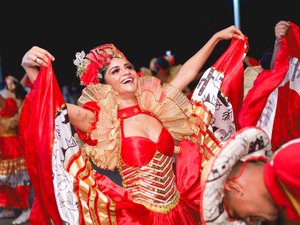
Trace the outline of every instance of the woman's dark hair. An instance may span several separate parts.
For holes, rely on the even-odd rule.
[[[262,68],[265,69],[270,69],[270,66],[272,58],[272,52],[268,51],[265,51],[262,55],[260,59],[260,63]]]
[[[105,77],[105,74],[107,70],[107,67],[105,66],[101,69],[100,73],[102,76],[102,78],[97,78],[99,79],[99,83],[106,84],[107,84]]]
[[[24,100],[27,94],[26,90],[24,88],[19,82],[14,80],[13,83],[14,81],[15,87],[15,92],[16,98],[23,100]]]
[[[159,57],[155,63],[155,67],[161,66],[160,67],[164,69],[165,69],[165,70],[169,68],[169,66],[170,66],[168,61],[163,57]]]

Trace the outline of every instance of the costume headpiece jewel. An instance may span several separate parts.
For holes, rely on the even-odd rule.
[[[93,49],[86,55],[84,51],[77,52],[75,56],[76,58],[73,62],[77,67],[77,75],[80,79],[82,85],[96,84],[103,79],[104,75],[103,73],[107,68],[110,63],[112,58],[122,58],[127,61],[128,61],[122,52],[116,48],[113,44],[105,44],[97,47]]]

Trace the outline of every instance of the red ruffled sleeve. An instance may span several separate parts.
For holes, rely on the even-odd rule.
[[[78,135],[78,137],[89,145],[94,146],[97,144],[97,140],[92,140],[90,135],[91,133],[91,131],[95,130],[96,126],[96,124],[98,121],[98,115],[100,111],[100,107],[98,106],[96,102],[88,102],[81,106],[84,108],[90,110],[95,113],[95,120],[91,125],[88,132],[83,132],[78,129],[75,126],[75,129]]]

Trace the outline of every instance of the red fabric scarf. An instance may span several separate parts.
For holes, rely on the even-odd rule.
[[[196,107],[194,111],[196,115],[198,111],[203,112],[198,108],[205,107],[204,112],[209,112],[209,116],[202,115],[198,115],[199,119],[196,121],[202,121],[200,128],[202,135],[204,135],[211,132],[218,139],[220,143],[227,141],[233,133],[234,134],[239,127],[237,117],[241,107],[243,98],[244,69],[243,66],[243,60],[247,46],[246,44],[248,39],[245,35],[243,39],[232,39],[230,46],[227,49],[211,67],[207,69],[200,79],[197,86],[194,91],[191,99]],[[203,131],[203,127],[209,128]]]
[[[290,22],[290,27],[287,36],[282,37],[280,41],[280,49],[275,60],[274,68],[271,70],[265,70],[259,74],[256,80],[255,80],[253,88],[250,89],[243,103],[239,116],[239,123],[242,128],[248,126],[261,126],[270,136],[273,149],[276,150],[279,146],[288,141],[295,138],[300,137],[300,95],[299,74],[300,44],[300,30],[298,26]],[[293,63],[290,59],[294,58]]]
[[[33,88],[27,96],[25,100],[20,118],[20,131],[25,143],[25,154],[28,171],[33,187],[35,195],[32,210],[30,217],[30,224],[37,224],[41,225],[48,224],[52,224],[51,221],[57,225],[62,223],[57,207],[52,180],[52,164],[51,160],[53,141],[53,136],[54,126],[53,122],[55,117],[55,113],[61,108],[64,102],[61,92],[56,79],[54,79],[52,65],[48,67],[41,67],[40,70],[39,75],[34,83]],[[45,94],[50,92],[50,94]]]
[[[244,40],[237,39],[233,39],[231,45],[213,65],[217,70],[224,72],[224,79],[221,85],[221,91],[223,91],[226,97],[228,97],[229,102],[231,103],[234,116],[234,122],[237,130],[239,129],[238,118],[238,114],[242,106],[244,90],[243,86],[244,80],[244,73],[243,60],[246,49],[246,45],[248,38],[244,35]]]

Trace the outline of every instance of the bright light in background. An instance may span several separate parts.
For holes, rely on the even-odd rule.
[[[233,4],[234,16],[234,23],[237,28],[241,29],[240,24],[240,20],[239,5],[239,0],[233,0]]]

